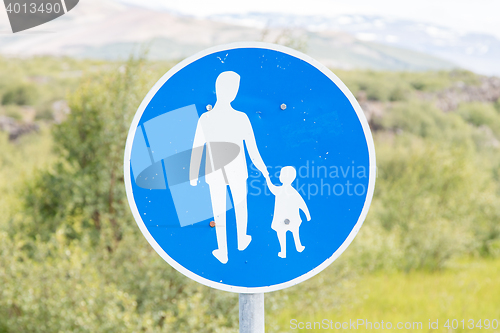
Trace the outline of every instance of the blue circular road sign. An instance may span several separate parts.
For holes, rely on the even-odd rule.
[[[369,127],[361,108],[347,87],[327,68],[308,56],[286,47],[263,43],[236,43],[208,49],[181,62],[164,75],[148,94],[139,108],[132,123],[126,145],[124,169],[127,195],[134,217],[143,234],[159,255],[180,272],[198,282],[217,289],[243,293],[269,292],[292,286],[313,276],[325,268],[341,254],[355,237],[365,218],[373,195],[376,169],[374,145]]]

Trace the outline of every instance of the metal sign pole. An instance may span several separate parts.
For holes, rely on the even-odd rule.
[[[249,294],[239,293],[239,333],[265,333],[264,297],[264,293]]]

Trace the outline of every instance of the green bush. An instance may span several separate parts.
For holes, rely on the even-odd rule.
[[[375,223],[383,227],[389,233],[384,235],[384,239],[396,239],[399,251],[389,252],[388,257],[395,256],[394,261],[399,268],[407,270],[418,268],[436,269],[444,267],[448,260],[454,256],[468,254],[491,253],[494,246],[490,244],[497,241],[500,236],[498,222],[500,215],[500,198],[488,172],[476,164],[471,150],[458,147],[452,149],[431,143],[426,140],[409,142],[403,138],[386,145],[378,146],[378,176],[370,220],[366,223]]]
[[[18,237],[12,239],[0,231],[0,322],[5,327],[0,327],[4,332],[163,332],[234,332],[238,314],[237,295],[219,292],[199,285],[186,278],[165,263],[137,233],[127,234],[113,252],[109,252],[105,242],[98,244],[85,240],[68,242],[63,232],[59,231],[49,242],[34,241],[31,245],[34,250],[31,256],[27,256],[25,241]]]
[[[500,113],[500,98],[498,98],[494,104],[494,106],[498,113],[499,111]]]
[[[23,105],[33,105],[36,101],[38,97],[38,93],[35,86],[31,85],[18,85],[20,86],[15,86],[9,89],[3,94],[2,99],[2,105],[8,105],[13,104],[22,106]]]
[[[463,103],[458,106],[457,112],[463,119],[475,126],[486,126],[490,128],[495,134],[500,139],[500,115],[492,104],[474,102],[472,103]]]
[[[14,119],[17,121],[21,121],[23,119],[23,115],[22,114],[19,106],[15,105],[5,105],[7,106],[0,107],[0,114],[1,114]]]
[[[389,100],[393,102],[398,101],[406,101],[410,93],[409,89],[402,87],[396,87],[390,92],[389,96]]]
[[[49,121],[53,121],[54,119],[54,113],[51,107],[51,105],[47,104],[43,104],[45,105],[40,106],[38,111],[35,116],[35,120]]]
[[[414,135],[419,137],[437,141],[444,145],[454,146],[459,145],[464,147],[471,148],[473,144],[472,135],[472,130],[462,118],[453,113],[444,113],[431,103],[413,100],[401,103],[396,103],[389,107],[381,117],[377,117],[373,119],[373,123],[377,127],[397,133],[405,133]]]
[[[144,64],[140,61],[131,60],[123,73],[115,69],[97,77],[92,77],[84,80],[80,88],[70,96],[69,103],[71,111],[66,120],[53,128],[55,152],[60,156],[60,160],[50,169],[39,171],[27,186],[25,194],[25,208],[31,218],[26,220],[24,228],[29,235],[49,238],[62,223],[67,225],[66,231],[75,238],[84,230],[98,233],[104,220],[109,220],[113,226],[115,239],[120,240],[122,231],[122,225],[132,223],[125,195],[123,180],[123,147],[131,120],[145,92],[146,78],[144,74]],[[73,224],[73,218],[79,221],[79,225]]]

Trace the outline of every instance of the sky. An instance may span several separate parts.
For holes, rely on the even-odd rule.
[[[303,15],[335,16],[345,14],[358,14],[383,16],[398,19],[407,19],[419,22],[430,23],[450,28],[460,33],[477,32],[489,34],[500,38],[500,0],[420,0],[416,1],[398,0],[351,0],[347,1],[333,0],[309,0],[305,1],[283,0],[196,0],[118,0],[122,2],[152,8],[169,10],[188,15],[203,17],[218,14],[224,14],[235,13],[242,14],[250,12],[279,13]]]
[[[72,11],[72,15],[80,14],[84,17],[108,15],[113,15],[113,11],[125,8],[117,3],[129,4],[156,10],[162,10],[201,18],[215,15],[238,14],[239,23],[254,24],[256,28],[260,28],[258,20],[244,20],[246,13],[266,13],[266,21],[274,13],[281,18],[285,15],[295,15],[318,16],[322,18],[335,17],[339,23],[339,15],[361,15],[381,17],[389,20],[405,20],[422,24],[405,26],[409,29],[403,36],[405,43],[401,41],[393,46],[416,50],[447,60],[476,72],[488,75],[500,75],[500,30],[500,0],[350,0],[200,0],[81,0],[77,11]],[[391,31],[382,31],[379,39],[368,27],[367,31],[353,32],[358,39],[391,43],[388,38],[396,38]],[[7,37],[11,34],[4,6],[0,5],[0,37]],[[21,33],[27,35],[53,32],[50,24]],[[30,39],[17,39],[17,43],[10,46],[11,50],[29,48]],[[39,41],[40,48],[47,47],[44,38],[56,43],[62,39],[43,37],[33,38]],[[412,35],[412,29],[426,33],[420,40]],[[475,39],[469,36],[462,38],[461,33],[480,33]],[[0,40],[0,49],[7,44]],[[487,38],[484,34],[496,37],[496,39]],[[90,37],[97,44],[99,38]],[[367,39],[368,34],[373,39]]]

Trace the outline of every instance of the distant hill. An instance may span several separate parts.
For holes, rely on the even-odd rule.
[[[59,19],[23,33],[11,34],[4,32],[9,29],[5,21],[0,21],[0,30],[4,31],[0,36],[0,53],[9,55],[24,56],[44,54],[92,58],[116,59],[125,58],[142,45],[149,47],[149,56],[153,59],[177,60],[214,45],[240,41],[263,41],[278,42],[300,49],[328,66],[347,69],[356,68],[383,70],[429,70],[450,69],[456,66],[451,62],[420,52],[369,41],[363,41],[348,33],[328,31],[312,32],[302,28],[289,34],[287,28],[271,27],[267,30],[208,19],[200,19],[120,4],[110,0],[86,0],[71,12]]]
[[[234,14],[216,15],[209,17],[216,21],[255,27],[261,27],[266,26],[272,28],[294,27],[312,31],[341,31],[348,33],[365,42],[371,42],[388,46],[410,50],[437,57],[454,63],[463,68],[485,75],[495,75],[500,76],[500,40],[494,36],[480,33],[464,33],[448,28],[434,24],[378,16],[360,15],[341,15],[332,17],[304,16],[274,13],[248,13],[246,14]]]

